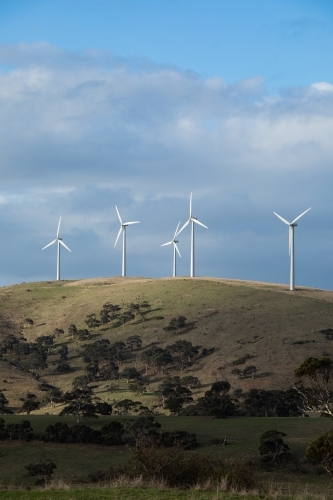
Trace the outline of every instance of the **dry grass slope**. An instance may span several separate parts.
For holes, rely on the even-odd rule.
[[[193,344],[215,349],[213,353],[194,364],[187,373],[197,376],[202,383],[201,393],[215,380],[225,376],[234,386],[246,390],[252,387],[263,388],[286,388],[291,385],[295,368],[308,356],[332,355],[332,342],[319,331],[333,327],[333,292],[306,288],[301,288],[294,292],[289,292],[286,286],[261,283],[203,278],[149,279],[117,278],[89,279],[88,280],[32,283],[10,286],[0,289],[0,340],[9,333],[25,337],[30,342],[40,336],[52,334],[55,328],[62,328],[66,333],[69,324],[74,323],[79,328],[85,328],[86,315],[92,313],[98,314],[104,303],[109,302],[125,307],[128,303],[147,300],[153,308],[144,323],[136,319],[122,327],[99,328],[93,333],[94,339],[107,338],[112,342],[125,339],[131,335],[141,335],[144,348],[154,342],[162,347],[179,339],[189,340]],[[74,370],[67,374],[59,374],[55,369],[56,357],[48,359],[49,367],[42,374],[43,379],[66,390],[70,388],[73,377],[83,374],[84,362],[80,359],[81,345],[65,335],[55,339],[58,344],[67,343],[69,350],[69,362]],[[20,406],[19,399],[28,391],[38,393],[38,382],[31,376],[10,368],[8,363],[0,360],[0,388],[7,388],[6,396],[13,406]],[[232,376],[233,361],[248,356],[250,364],[257,366],[257,377],[237,380]],[[174,316],[183,315],[195,327],[184,333],[172,336],[163,329]],[[108,399],[111,395],[105,392],[105,382],[95,389],[103,398]],[[155,373],[152,386],[160,380],[161,374]],[[31,327],[25,323],[25,318],[31,318],[34,323]],[[139,362],[138,368],[143,372],[144,368]],[[145,401],[152,397],[147,394]],[[181,374],[173,370],[172,374]]]

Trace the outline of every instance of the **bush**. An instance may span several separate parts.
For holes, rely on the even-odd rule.
[[[141,476],[145,479],[154,479],[165,482],[171,487],[190,487],[199,483],[203,484],[209,480],[219,480],[223,475],[223,467],[221,462],[213,459],[211,457],[192,452],[191,453],[179,450],[178,448],[164,448],[139,446],[133,453],[131,460],[124,468],[124,473],[133,477]]]
[[[226,480],[227,490],[235,490],[237,491],[244,490],[246,491],[254,489],[257,485],[257,480],[256,475],[254,471],[246,462],[232,459],[225,463],[225,471],[224,476]]]

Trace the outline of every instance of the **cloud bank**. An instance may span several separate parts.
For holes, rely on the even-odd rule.
[[[63,257],[62,276],[67,279],[120,274],[120,248],[112,249],[118,230],[118,220],[114,207],[116,203],[125,219],[142,221],[128,235],[128,274],[157,277],[170,275],[172,271],[172,250],[159,245],[171,239],[178,222],[188,219],[189,195],[192,190],[194,214],[210,228],[197,230],[196,271],[198,275],[216,276],[287,283],[289,274],[287,230],[273,215],[273,209],[290,220],[312,205],[312,210],[301,220],[296,232],[296,284],[333,289],[333,280],[330,276],[333,231],[331,190],[333,150],[333,85],[329,82],[314,82],[309,87],[288,88],[275,95],[269,94],[261,77],[230,84],[217,77],[204,79],[195,74],[176,67],[155,65],[148,60],[125,60],[107,52],[87,51],[73,54],[42,43],[31,45],[0,45],[0,146],[1,154],[0,226],[4,240],[1,284],[32,280],[53,279],[55,274],[55,254],[51,248],[41,252],[41,248],[55,236],[59,215],[63,217],[63,237],[73,252]],[[179,274],[189,275],[189,233],[184,232],[180,237]]]

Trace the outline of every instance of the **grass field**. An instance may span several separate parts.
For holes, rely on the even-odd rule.
[[[287,468],[274,468],[262,479],[276,483],[292,485],[297,487],[306,483],[314,490],[331,487],[331,479],[326,475],[317,475],[316,467],[303,465],[305,450],[311,441],[327,430],[332,428],[331,419],[309,418],[246,418],[212,419],[208,417],[158,417],[163,430],[172,430],[179,429],[196,433],[199,444],[197,452],[221,459],[239,458],[258,461],[259,456],[258,449],[260,436],[264,432],[274,428],[287,434],[285,441],[290,447],[295,462]],[[0,475],[2,484],[21,486],[34,486],[35,479],[27,476],[24,467],[29,463],[37,463],[43,456],[52,459],[57,465],[53,478],[73,483],[86,483],[89,474],[98,470],[106,470],[129,459],[131,452],[126,446],[113,447],[90,445],[59,444],[45,443],[38,441],[27,442],[13,441],[0,442]],[[51,416],[28,416],[35,433],[42,433],[47,425],[59,421],[59,417]],[[86,421],[91,427],[98,428],[116,417],[101,417],[97,420]],[[228,446],[211,446],[210,439],[220,437],[228,436]],[[5,416],[6,422],[17,422],[21,420],[21,416]],[[61,422],[74,423],[73,419],[62,417]]]

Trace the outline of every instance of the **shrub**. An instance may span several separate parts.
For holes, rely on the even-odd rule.
[[[329,474],[333,477],[333,430],[327,432],[311,443],[306,452],[306,458],[322,465]]]
[[[124,469],[125,475],[131,475],[134,477],[141,476],[145,479],[154,479],[165,482],[168,486],[175,487],[188,487],[193,486],[199,483],[202,484],[210,480],[219,480],[223,474],[223,467],[221,462],[213,459],[211,457],[192,452],[188,452],[182,451],[177,448],[163,448],[139,446],[133,453],[131,460]]]
[[[226,480],[227,490],[235,490],[237,491],[244,490],[246,491],[254,489],[257,485],[257,478],[255,473],[251,466],[243,461],[234,459],[230,459],[229,461],[225,463],[225,469],[224,476]]]

